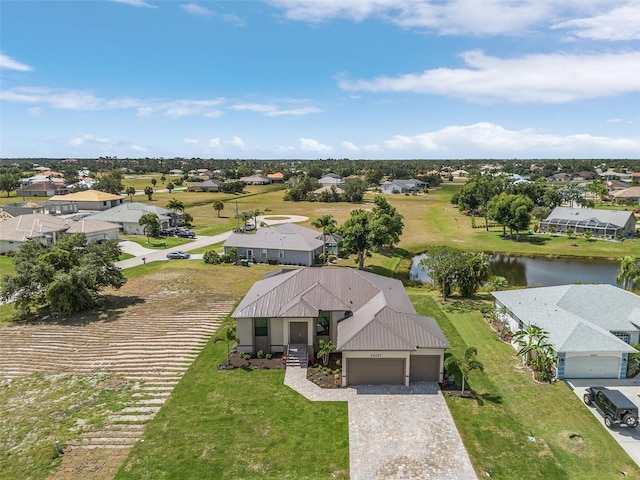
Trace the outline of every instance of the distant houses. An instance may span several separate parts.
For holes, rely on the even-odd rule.
[[[62,184],[50,181],[43,181],[25,185],[16,189],[16,196],[28,197],[52,197],[56,195],[63,195],[68,193],[68,188]]]
[[[386,194],[411,193],[416,193],[420,190],[424,189],[428,187],[428,183],[421,180],[413,179],[394,179],[396,180],[387,181],[382,184],[381,188],[382,192]]]

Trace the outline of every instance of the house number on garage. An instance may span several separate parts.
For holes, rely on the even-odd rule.
[[[373,353],[369,355],[371,356],[369,357],[374,358],[380,358],[382,357],[382,353]]]

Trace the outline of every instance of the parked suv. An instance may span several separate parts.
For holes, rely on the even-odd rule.
[[[622,393],[616,390],[610,390],[605,387],[595,386],[587,388],[583,398],[586,405],[590,406],[594,405],[599,412],[603,415],[605,424],[608,428],[612,428],[616,425],[633,428],[638,425],[638,407]]]

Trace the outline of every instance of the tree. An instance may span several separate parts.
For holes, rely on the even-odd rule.
[[[163,174],[160,179],[163,185],[164,183],[165,185],[166,178],[164,174]]]
[[[513,230],[517,233],[522,230],[526,230],[531,222],[531,212],[533,209],[533,203],[530,198],[522,195],[510,194],[504,192],[490,200],[487,206],[488,217],[500,223],[503,227],[503,236],[506,236],[506,228],[510,228],[510,235],[513,236]]]
[[[182,218],[183,223],[186,225],[190,225],[193,223],[194,219],[193,215],[192,215],[188,212],[184,212]]]
[[[50,251],[35,240],[26,241],[18,250],[14,258],[15,275],[5,276],[0,285],[0,296],[5,301],[14,300],[18,311],[27,315],[33,306],[47,308],[54,314],[69,314],[95,307],[99,296],[99,291],[107,287],[119,288],[127,281],[115,264],[121,254],[117,240],[108,240],[102,243],[88,242],[84,234],[77,233],[60,239]]]
[[[125,191],[126,195],[129,196],[131,203],[133,200],[133,196],[135,195],[136,191],[135,187],[131,186],[128,186]]]
[[[455,284],[458,270],[458,259],[461,251],[453,247],[447,246],[438,246],[428,254],[429,255],[420,262],[421,267],[428,269],[430,278],[440,287],[444,302],[448,296],[451,292]]]
[[[616,283],[622,286],[626,291],[628,287],[633,287],[633,284],[637,282],[640,277],[640,269],[637,264],[636,258],[633,256],[626,256],[619,259],[618,258],[619,268],[616,278]]]
[[[153,185],[154,188],[157,184],[157,180],[154,178],[152,178],[151,180],[151,184]]]
[[[335,351],[337,347],[334,343],[330,341],[328,342],[323,340],[319,340],[318,352],[317,353],[318,358],[321,358],[324,366],[328,366],[330,355],[334,350]]]
[[[236,330],[236,326],[230,326],[225,330],[225,334],[224,338],[222,337],[217,337],[214,342],[227,342],[227,365],[230,365],[230,361],[231,345],[238,341]]]
[[[168,203],[167,202],[166,208],[173,210],[173,217],[174,225],[177,224],[178,212],[178,211],[183,212],[184,212],[185,206],[183,202],[175,198],[171,198]]]
[[[453,356],[448,357],[445,362],[445,366],[449,372],[457,370],[460,373],[462,385],[462,393],[464,393],[465,381],[468,381],[468,377],[471,371],[476,369],[482,371],[484,370],[484,366],[477,358],[478,351],[476,347],[470,346],[465,352],[464,356],[461,358],[457,358]]]
[[[157,214],[153,213],[148,213],[141,216],[139,220],[139,225],[144,226],[144,231],[147,238],[148,244],[150,236],[157,237],[160,235],[160,223]]]
[[[336,231],[336,227],[337,223],[332,215],[323,215],[311,223],[316,228],[321,229],[323,234],[323,263],[327,263],[326,244],[327,238],[326,240],[327,235],[330,235]]]
[[[7,197],[9,197],[11,192],[16,189],[20,186],[20,175],[13,173],[0,173],[0,191],[4,191],[7,193]]]
[[[470,297],[474,295],[488,276],[490,265],[489,256],[482,252],[477,253],[467,252],[462,255],[460,268],[457,273],[456,278],[456,283],[459,289],[460,293],[463,297]]]
[[[172,191],[175,187],[175,186],[172,182],[168,182],[170,183],[167,183],[166,187],[169,193],[172,193]]]
[[[364,269],[364,259],[374,251],[386,246],[391,247],[398,243],[404,227],[402,215],[381,196],[377,196],[374,200],[375,205],[371,213],[361,209],[353,210],[350,216],[338,230],[342,240],[342,245],[349,253],[357,254],[358,269]]]
[[[359,177],[354,177],[346,179],[343,189],[345,201],[354,203],[357,202],[361,202],[367,189],[367,183]]]
[[[124,187],[122,183],[123,173],[119,170],[112,170],[107,173],[101,175],[98,179],[98,181],[94,187],[95,190],[97,190],[109,193],[116,194],[116,195],[123,191]]]
[[[525,329],[515,332],[513,338],[515,342],[520,348],[517,353],[523,358],[523,362],[537,370],[544,364],[543,358],[548,356],[548,350],[554,348],[548,342],[549,336],[548,332],[534,325],[528,324]]]
[[[224,208],[224,204],[222,201],[218,200],[215,200],[213,204],[213,208],[217,213],[218,218],[220,218],[220,210],[221,212]]]
[[[144,192],[147,196],[149,201],[153,200],[152,199],[152,196],[154,192],[153,188],[151,186],[147,186],[144,188]]]
[[[505,290],[509,288],[509,284],[506,278],[501,276],[491,276],[488,280],[487,285],[487,289],[491,292],[496,291]]]

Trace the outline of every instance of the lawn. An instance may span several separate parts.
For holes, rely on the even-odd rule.
[[[558,479],[619,478],[624,470],[630,478],[640,478],[640,468],[634,463],[564,382],[553,384],[540,384],[533,381],[530,372],[524,368],[512,347],[500,341],[478,312],[479,306],[487,300],[469,300],[453,299],[444,305],[434,293],[424,289],[411,288],[408,292],[419,314],[435,317],[452,347],[449,354],[461,356],[468,346],[476,346],[479,351],[478,357],[485,367],[484,372],[472,371],[469,384],[476,394],[476,399],[445,397],[479,477],[489,476],[495,479]]]
[[[343,402],[311,402],[283,385],[284,374],[282,370],[247,371],[242,369],[218,372],[216,365],[225,359],[227,344],[210,341],[183,378],[145,433],[143,442],[137,444],[115,478],[119,480],[172,478],[189,479],[213,478],[238,479],[316,479],[349,478],[347,404]]]
[[[153,249],[164,249],[186,244],[191,243],[193,240],[177,237],[172,237],[150,238],[149,241],[146,237],[137,235],[120,235],[120,239],[134,242],[146,248]]]

